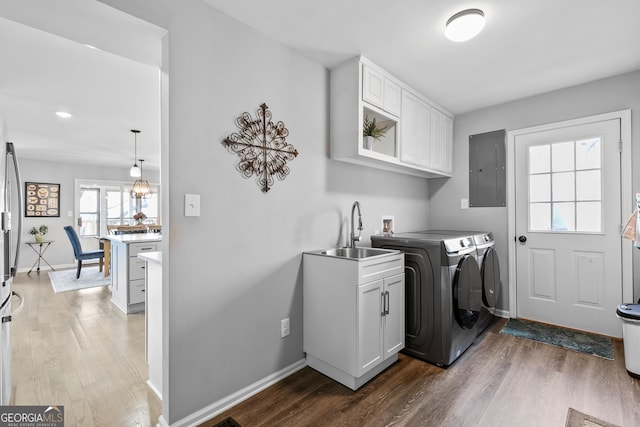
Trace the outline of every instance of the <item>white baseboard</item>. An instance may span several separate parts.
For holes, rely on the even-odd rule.
[[[153,392],[157,395],[160,400],[161,402],[162,400],[162,396],[161,391],[156,388],[148,379],[146,382],[146,383]]]
[[[77,268],[77,264],[73,263],[75,264],[69,264],[53,265],[54,270],[61,270],[73,268]],[[29,271],[31,267],[25,267],[21,268],[18,268],[18,273],[25,273]],[[51,271],[51,269],[45,264],[40,266],[40,271],[42,272],[47,271]],[[91,264],[83,264],[83,266],[89,265]],[[35,267],[32,272],[35,271]],[[98,265],[97,262],[96,265]]]
[[[505,318],[511,318],[510,313],[508,310],[504,310],[494,309],[494,315],[498,317]]]
[[[168,423],[163,416],[164,415],[161,415],[158,420],[156,427],[169,427],[169,425]]]
[[[52,267],[56,270],[65,270],[69,268],[79,268],[77,263],[72,264],[57,264]],[[99,263],[95,262],[83,262],[82,265],[84,267],[90,266],[99,265]],[[44,264],[45,265],[40,265],[40,272],[47,271],[51,271],[48,265]],[[18,269],[18,273],[24,273],[28,272],[31,267],[22,267]],[[31,273],[33,274],[34,269]]]
[[[280,381],[298,371],[306,366],[306,361],[304,358],[291,365],[260,380],[210,405],[172,424],[171,427],[188,427],[195,426],[206,421],[223,412],[247,399],[270,386]],[[158,421],[158,426],[165,427],[169,427],[162,416]]]

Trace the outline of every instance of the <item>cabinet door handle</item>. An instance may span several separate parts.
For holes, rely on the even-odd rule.
[[[386,296],[385,301],[385,315],[388,315],[389,313],[389,309],[390,295],[389,291],[385,291]]]
[[[382,311],[381,316],[385,316],[389,314],[389,291],[383,291],[381,295],[382,299]]]

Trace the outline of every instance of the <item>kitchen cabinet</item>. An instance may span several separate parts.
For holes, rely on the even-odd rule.
[[[128,314],[145,310],[145,296],[146,286],[145,261],[136,257],[140,253],[158,251],[158,245],[162,238],[155,233],[148,234],[136,234],[112,236],[107,237],[111,242],[111,265],[112,287],[112,301],[119,309]]]
[[[434,170],[441,171],[448,175],[452,175],[452,135],[453,121],[449,116],[434,108],[430,109],[430,136],[431,134],[430,154],[429,158],[430,162],[430,167]]]
[[[402,90],[402,107],[401,132],[402,140],[400,158],[403,162],[410,163],[425,168],[430,168],[431,144],[431,107],[416,95],[406,90]]]
[[[358,322],[358,368],[357,375],[362,376],[370,369],[379,363],[399,352],[404,346],[404,274],[398,275],[358,286],[358,296],[357,311],[359,315]]]
[[[401,111],[401,88],[393,80],[371,66],[363,65],[363,88],[362,97],[363,101],[367,102],[374,105],[395,116],[399,116]]]
[[[444,109],[375,64],[363,57],[359,56],[331,70],[330,89],[331,157],[334,159],[427,178],[451,176],[451,153],[453,116]],[[373,143],[371,148],[365,147],[362,134],[362,126],[365,118],[372,119],[387,126],[387,133],[381,141]],[[439,156],[432,160],[432,153]],[[433,129],[435,120],[437,127]]]
[[[398,352],[404,347],[405,328],[404,289],[404,254],[389,250],[390,254],[362,259],[348,259],[320,255],[316,253],[304,253],[303,258],[303,311],[304,349],[308,365],[348,387],[355,390],[374,377],[396,361]]]

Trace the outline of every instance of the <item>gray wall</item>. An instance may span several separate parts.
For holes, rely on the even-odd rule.
[[[45,224],[50,228],[46,238],[55,241],[47,251],[45,258],[54,268],[74,266],[75,262],[72,248],[64,231],[63,227],[67,225],[73,225],[74,217],[67,216],[69,211],[74,212],[74,201],[75,179],[122,181],[134,181],[129,177],[128,168],[124,169],[68,163],[50,162],[30,159],[20,158],[21,177],[23,181],[55,183],[60,183],[60,218],[24,218],[22,240],[27,241],[34,241],[33,237],[28,234],[28,229]],[[23,244],[21,250],[18,267],[21,272],[29,269],[37,258],[37,254]],[[145,177],[152,182],[159,182],[159,172],[145,171]],[[19,158],[19,142],[16,142],[16,150]]]
[[[640,129],[640,103],[640,71],[631,73],[540,95],[501,105],[472,112],[455,117],[454,128],[454,168],[453,177],[447,180],[430,180],[430,228],[466,228],[493,231],[499,256],[501,268],[502,289],[499,308],[509,310],[508,303],[507,208],[472,208],[464,210],[460,208],[460,198],[468,198],[469,161],[468,144],[468,136],[500,129],[512,130],[626,109],[632,109],[632,153],[623,153],[627,156],[633,155],[633,164],[638,166],[640,153],[638,149],[640,142],[637,129]],[[639,190],[640,175],[636,173],[633,178],[627,176],[623,179],[633,179],[633,191]],[[636,300],[640,295],[640,279],[634,276],[634,294]],[[638,261],[637,251],[634,251],[634,270],[637,271]],[[631,195],[627,195],[630,215],[633,200]]]
[[[142,0],[132,1],[108,0],[110,4],[169,28],[169,150],[163,152],[163,179],[169,192],[169,238],[163,249],[168,252],[168,285],[169,393],[163,395],[163,404],[168,403],[168,420],[170,424],[302,359],[302,287],[301,252],[343,244],[347,235],[346,225],[353,200],[360,200],[364,217],[363,245],[369,245],[369,235],[380,226],[381,215],[395,215],[396,232],[425,228],[428,224],[428,180],[328,160],[328,73],[325,68],[276,43],[199,1],[174,2]],[[263,195],[253,179],[245,179],[234,169],[238,157],[227,152],[220,142],[236,129],[234,119],[244,111],[253,115],[263,101],[271,108],[274,120],[283,120],[290,133],[287,139],[301,154],[289,164],[291,172],[285,181],[277,181],[269,193]],[[184,193],[201,194],[201,217],[183,217]],[[291,336],[280,339],[280,319],[291,317]]]

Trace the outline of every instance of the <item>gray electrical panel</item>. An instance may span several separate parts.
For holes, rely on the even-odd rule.
[[[491,132],[469,136],[469,207],[506,207],[506,182],[505,129]]]

